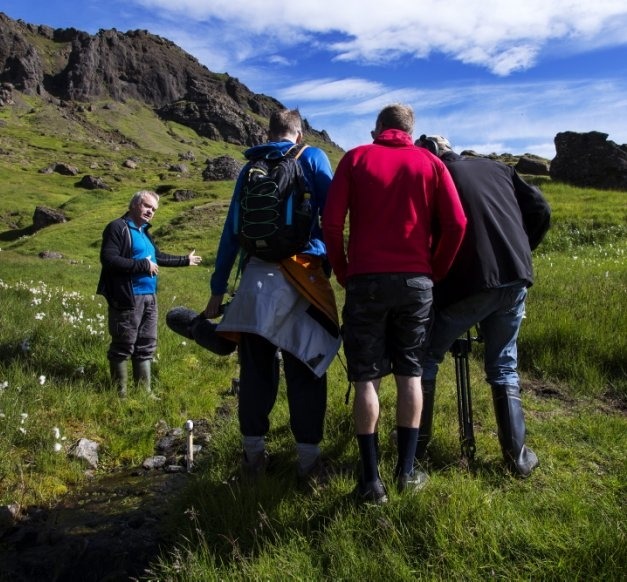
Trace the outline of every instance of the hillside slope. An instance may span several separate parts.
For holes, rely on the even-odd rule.
[[[273,111],[281,107],[281,103],[272,97],[254,93],[232,76],[212,72],[172,42],[142,30],[123,32],[115,30],[101,30],[95,35],[73,29],[58,29],[16,21],[0,12],[0,83],[4,84],[0,104],[10,102],[12,89],[28,95],[38,95],[60,105],[88,104],[101,100],[111,100],[116,102],[137,101],[153,109],[163,119],[176,121],[193,128],[199,135],[240,145],[254,145],[265,138],[265,121]],[[307,126],[308,131],[317,134],[322,141],[330,142],[328,135]]]
[[[15,21],[0,12],[0,247],[31,256],[50,249],[72,258],[78,249],[94,249],[87,254],[95,254],[102,224],[122,212],[133,192],[147,187],[163,195],[158,220],[164,232],[176,233],[169,221],[176,221],[192,231],[210,221],[219,222],[233,183],[208,181],[202,177],[208,161],[225,155],[242,164],[245,147],[264,140],[269,114],[282,106],[275,98],[255,94],[229,75],[212,73],[173,43],[144,31],[101,31],[94,36],[72,29],[55,29]],[[334,165],[342,153],[325,132],[315,130],[306,122],[306,142],[324,148]],[[63,212],[68,221],[35,232],[32,219],[38,206]],[[101,181],[108,189],[90,191],[80,180],[89,177]],[[173,202],[177,190],[193,193],[187,201]],[[52,170],[58,163],[73,168],[71,176]]]

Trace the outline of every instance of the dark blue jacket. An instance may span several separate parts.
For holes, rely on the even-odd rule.
[[[132,258],[132,242],[131,233],[127,221],[127,215],[108,223],[103,232],[100,258],[102,269],[97,289],[97,293],[104,296],[110,306],[121,310],[134,308],[135,302],[132,284],[132,275],[140,273],[146,273],[150,271],[150,259],[137,260]],[[149,232],[150,225],[147,225],[145,232],[155,248],[156,262],[159,266],[169,266],[176,267],[189,265],[189,259],[187,255],[171,255],[160,252]]]

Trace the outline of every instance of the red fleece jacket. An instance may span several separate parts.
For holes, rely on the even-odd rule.
[[[425,149],[414,145],[410,135],[400,130],[389,129],[382,132],[372,144],[359,146],[346,153],[339,163],[329,190],[322,223],[328,257],[338,282],[344,287],[347,277],[359,274],[403,272],[427,274],[437,281],[446,275],[460,246],[466,228],[466,217],[453,181],[444,163]],[[347,213],[349,217],[348,248],[344,251],[344,227]]]

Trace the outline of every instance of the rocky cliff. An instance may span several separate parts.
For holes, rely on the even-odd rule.
[[[88,103],[98,100],[111,99],[115,101],[137,100],[151,106],[161,117],[192,127],[198,134],[213,140],[223,140],[234,144],[250,146],[265,140],[265,121],[273,111],[284,106],[272,97],[254,93],[232,76],[212,72],[172,42],[143,30],[122,33],[116,30],[100,30],[95,36],[72,28],[58,29],[13,20],[0,11],[0,106],[10,100],[11,91],[16,90],[28,94],[34,94],[63,103]],[[332,144],[326,132],[313,130],[306,122],[306,130]]]

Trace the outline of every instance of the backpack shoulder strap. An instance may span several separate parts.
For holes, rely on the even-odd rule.
[[[283,155],[286,157],[291,157],[295,159],[298,159],[306,148],[309,147],[307,144],[295,144]]]

